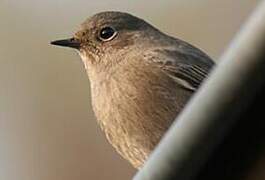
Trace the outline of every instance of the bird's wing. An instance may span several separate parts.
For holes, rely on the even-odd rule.
[[[198,65],[186,64],[179,63],[178,66],[165,66],[161,68],[171,77],[183,87],[190,90],[194,91],[199,87],[202,82],[207,76],[208,72],[206,70],[199,66]]]
[[[166,50],[160,51],[160,55],[163,54],[161,58],[163,57],[162,62],[158,63],[160,67],[163,71],[177,82],[181,87],[189,90],[194,91],[198,88],[203,81],[208,75],[210,71],[214,65],[214,62],[205,54],[196,48],[195,50],[191,51],[168,50]]]

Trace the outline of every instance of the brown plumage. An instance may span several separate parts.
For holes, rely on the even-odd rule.
[[[108,140],[123,157],[131,162],[134,167],[139,168],[142,166],[163,135],[207,75],[214,64],[212,60],[203,52],[191,45],[185,42],[166,35],[144,21],[136,17],[126,13],[116,12],[104,12],[95,15],[85,21],[81,26],[80,30],[71,39],[52,42],[52,44],[72,47],[77,49],[84,63],[91,84],[92,106],[98,121]]]

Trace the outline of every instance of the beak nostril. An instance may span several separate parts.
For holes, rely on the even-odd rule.
[[[73,42],[77,41],[77,39],[73,38],[71,38],[70,41]]]

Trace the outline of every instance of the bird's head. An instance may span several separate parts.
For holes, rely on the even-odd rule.
[[[132,56],[134,51],[136,52],[144,49],[142,48],[148,47],[145,43],[151,44],[152,38],[156,38],[158,30],[157,30],[143,20],[129,14],[120,12],[103,12],[95,15],[89,18],[83,23],[81,24],[81,28],[76,32],[72,38],[63,40],[53,41],[52,44],[56,45],[69,47],[77,49],[82,59],[87,66],[96,65],[103,65],[115,64],[115,62],[120,61],[127,58],[124,57],[129,51]]]

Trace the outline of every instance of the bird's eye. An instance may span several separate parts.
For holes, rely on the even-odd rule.
[[[104,29],[103,27],[99,33],[99,39],[103,41],[109,41],[111,40],[116,36],[117,32],[118,31],[116,31],[111,27],[104,27]]]

